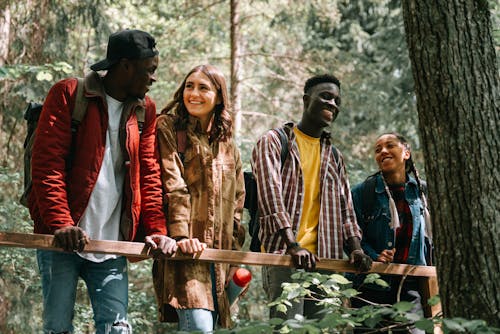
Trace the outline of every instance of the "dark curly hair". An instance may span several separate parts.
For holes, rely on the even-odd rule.
[[[199,65],[190,70],[174,94],[172,100],[162,109],[161,114],[165,114],[173,110],[177,117],[175,123],[176,130],[185,130],[188,124],[189,114],[183,102],[183,95],[187,78],[193,73],[197,72],[201,72],[206,75],[215,87],[220,98],[221,103],[214,107],[214,122],[209,134],[210,141],[224,141],[232,136],[232,126],[231,107],[227,90],[227,86],[224,76],[220,70],[214,66],[209,64]]]
[[[304,94],[307,94],[312,87],[322,83],[332,83],[336,85],[340,88],[341,84],[338,78],[332,75],[328,74],[323,74],[319,75],[316,75],[310,78],[305,82],[304,89]]]

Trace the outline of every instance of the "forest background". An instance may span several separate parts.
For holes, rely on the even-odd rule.
[[[267,130],[289,120],[299,121],[302,110],[302,86],[309,76],[321,73],[334,73],[341,81],[342,103],[341,112],[331,129],[334,144],[343,152],[352,185],[358,183],[377,170],[373,160],[373,144],[378,135],[387,131],[397,131],[406,136],[412,145],[414,159],[424,179],[425,174],[413,81],[405,35],[401,3],[393,0],[316,0],[308,1],[274,0],[233,1],[225,0],[161,1],[109,1],[99,0],[79,1],[65,0],[12,1],[0,0],[0,135],[0,231],[32,232],[32,227],[27,210],[16,202],[22,189],[23,146],[26,130],[23,114],[28,101],[41,102],[51,85],[58,80],[70,76],[82,76],[89,71],[89,65],[105,57],[108,34],[124,28],[133,28],[148,31],[156,38],[160,55],[160,64],[157,74],[158,80],[148,94],[156,101],[158,110],[165,105],[189,69],[199,64],[210,63],[222,69],[230,86],[236,125],[236,135],[245,169],[249,169],[251,149],[257,138]],[[41,289],[33,250],[0,249],[0,333],[39,332],[41,321]],[[155,333],[170,327],[157,323],[154,297],[150,275],[150,260],[131,265],[130,319],[138,332]],[[239,317],[244,320],[267,319],[266,299],[261,288],[259,267],[253,267],[254,278],[252,288],[240,305]],[[85,333],[92,330],[92,314],[85,290],[81,283],[75,321],[77,332]],[[500,46],[500,5],[495,1],[489,1],[497,60]]]

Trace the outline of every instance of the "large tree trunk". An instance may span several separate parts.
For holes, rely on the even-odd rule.
[[[490,14],[487,1],[473,0],[402,0],[408,47],[412,65],[419,117],[420,133],[423,141],[434,230],[440,293],[445,317],[464,317],[470,319],[483,319],[496,326],[500,325],[500,244],[499,240],[500,210],[500,141],[499,78],[491,32]]]
[[[240,55],[240,31],[239,8],[239,4],[238,0],[230,0],[231,32],[230,31],[231,46],[231,81],[230,96],[233,106],[234,132],[236,136],[241,128],[241,99],[239,94],[240,90],[239,86],[241,78],[240,77],[240,64],[241,60]]]

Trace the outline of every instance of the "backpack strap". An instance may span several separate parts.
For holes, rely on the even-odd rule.
[[[365,181],[362,190],[363,205],[362,206],[362,217],[365,223],[370,222],[373,218],[376,199],[376,193],[375,191],[377,178],[376,177],[377,174],[368,177]]]
[[[70,153],[68,158],[66,161],[66,170],[68,171],[72,169],[73,158],[76,151],[76,135],[78,128],[86,114],[87,110],[88,103],[88,99],[84,95],[84,78],[77,78],[77,86],[74,109],[71,112],[72,119],[71,120],[71,132],[72,136],[70,148]]]
[[[281,151],[280,155],[281,161],[281,170],[282,170],[289,151],[288,148],[288,137],[284,129],[284,128],[281,127],[279,128],[274,129],[278,134],[280,138],[281,144]]]
[[[85,99],[84,92],[84,78],[77,78],[78,82],[77,83],[77,88],[75,102],[75,106],[72,112],[72,124],[71,128],[73,133],[76,132],[77,127],[78,127],[85,116],[87,109],[88,101],[86,97]]]
[[[339,160],[339,156],[338,149],[332,144],[331,144],[331,148],[335,158],[335,160],[337,163],[337,165]]]
[[[142,134],[143,129],[145,121],[145,109],[143,108],[136,108],[136,116],[138,124],[139,132],[139,134]]]

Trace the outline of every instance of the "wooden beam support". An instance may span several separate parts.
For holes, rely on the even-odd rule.
[[[174,260],[194,260],[208,262],[217,262],[233,264],[242,264],[256,266],[266,265],[277,266],[294,267],[290,255],[234,251],[228,250],[206,249],[201,253],[194,256],[186,256],[179,253],[179,252],[169,259]],[[119,241],[92,240],[85,247],[84,252],[116,254],[134,258],[145,259],[153,256],[149,253],[149,248],[143,243]],[[54,237],[52,235],[0,232],[0,246],[44,249],[47,250],[62,251],[62,249],[54,246],[53,241]],[[419,266],[400,264],[386,264],[378,262],[374,262],[370,272],[374,273],[394,275],[402,275],[428,277],[436,277],[436,272],[435,267],[429,266]],[[344,260],[321,259],[317,264],[317,269],[338,272],[356,272],[355,267]]]

